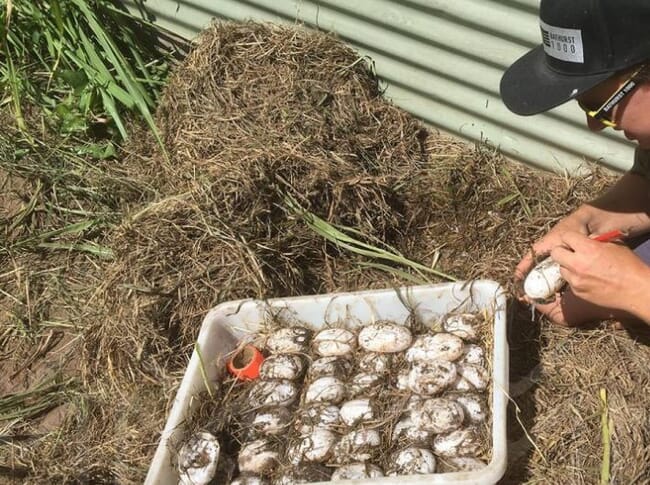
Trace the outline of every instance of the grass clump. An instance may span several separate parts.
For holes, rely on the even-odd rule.
[[[0,78],[4,87],[1,93],[3,104],[10,105],[18,127],[24,131],[28,128],[26,116],[37,116],[47,125],[62,134],[89,134],[107,139],[126,139],[128,135],[126,115],[134,112],[144,120],[156,138],[160,141],[159,133],[152,115],[157,95],[167,75],[169,56],[159,48],[160,44],[157,39],[160,29],[118,8],[111,0],[49,0],[44,2],[26,1],[14,2],[8,1],[0,12]],[[114,155],[113,145],[91,146],[96,157],[108,157]],[[35,107],[39,113],[25,113]]]

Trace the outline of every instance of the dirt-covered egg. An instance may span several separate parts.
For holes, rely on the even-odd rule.
[[[391,367],[392,357],[389,353],[364,352],[360,357],[358,361],[358,368],[362,371],[371,374],[377,374],[382,375],[388,373]]]
[[[395,378],[395,387],[399,390],[404,391],[409,390],[409,378],[410,368],[404,368],[399,370]]]
[[[406,409],[407,411],[411,411],[415,409],[420,405],[422,401],[428,398],[428,397],[417,394],[411,394],[408,398],[406,405]]]
[[[299,410],[296,422],[296,430],[302,435],[307,435],[313,432],[314,429],[319,428],[335,430],[340,426],[340,410],[337,406],[329,404],[315,404]]]
[[[326,376],[317,379],[308,385],[305,396],[305,402],[308,403],[320,402],[338,404],[344,399],[346,392],[346,387],[343,381],[333,376]]]
[[[473,471],[480,470],[486,467],[486,463],[478,458],[469,456],[462,456],[460,457],[446,457],[444,461],[452,470],[457,471]]]
[[[272,447],[271,442],[267,439],[258,439],[242,445],[238,458],[239,470],[243,473],[248,473],[262,475],[268,473],[276,467],[279,461],[279,453]]]
[[[407,327],[394,323],[384,322],[372,324],[366,326],[359,332],[358,341],[360,347],[367,351],[381,353],[391,353],[400,352],[408,348],[412,341],[412,336],[411,332]]]
[[[344,378],[348,376],[352,369],[352,362],[348,359],[344,357],[334,356],[330,356],[328,357],[321,357],[313,361],[309,369],[308,374],[310,379],[315,379],[326,376],[333,376],[341,378]]]
[[[478,338],[479,330],[479,325],[482,319],[477,315],[469,313],[460,313],[462,314],[457,314],[446,317],[443,323],[443,327],[446,332],[457,336],[463,339],[463,340],[473,342]]]
[[[296,465],[302,462],[316,462],[321,463],[328,459],[338,439],[338,435],[329,429],[319,428],[315,428],[310,435],[303,436],[294,443],[289,446],[286,453],[287,457],[292,464]]]
[[[348,480],[355,480],[371,478],[383,477],[384,474],[381,468],[376,465],[368,463],[351,463],[353,464],[342,465],[335,470],[331,477],[331,481]]]
[[[376,416],[375,410],[369,398],[365,398],[363,399],[357,399],[345,402],[340,409],[340,418],[343,423],[350,427],[354,426],[359,423],[373,420]]]
[[[469,364],[478,365],[484,368],[486,363],[485,354],[483,348],[478,345],[474,344],[466,344],[464,347],[462,356],[458,359],[457,364]]]
[[[278,354],[293,353],[304,353],[308,350],[311,337],[313,333],[310,329],[299,326],[281,328],[270,334],[266,341],[266,348],[272,353]]]
[[[302,464],[292,466],[291,469],[287,470],[276,478],[273,482],[273,485],[293,485],[303,483],[309,483],[329,481],[332,473],[330,468],[320,464],[307,462]]]
[[[199,432],[191,437],[181,448],[178,454],[178,467],[181,485],[206,485],[213,479],[216,473],[220,454],[220,445],[216,437],[207,432]]]
[[[432,448],[435,453],[440,456],[446,456],[450,457],[459,456],[475,456],[481,451],[481,443],[480,436],[476,428],[472,426],[455,430],[448,433],[439,434],[434,437]]]
[[[329,328],[319,331],[314,337],[312,343],[315,352],[319,355],[324,357],[331,356],[345,356],[350,355],[357,345],[357,337],[352,331],[342,328]]]
[[[415,447],[409,447],[392,455],[390,468],[387,473],[388,476],[422,474],[430,474],[435,473],[436,465],[436,460],[434,455],[427,449]]]
[[[292,414],[285,406],[277,406],[279,407],[269,408],[256,414],[253,420],[252,425],[253,429],[257,432],[264,435],[276,435],[285,431],[290,424],[292,419]]]
[[[281,379],[294,380],[301,376],[304,368],[304,363],[301,357],[295,354],[275,354],[277,355],[272,355],[265,359],[260,368],[260,377],[265,380],[276,379]]]
[[[357,429],[349,432],[343,435],[332,451],[332,457],[336,463],[355,462],[362,462],[370,460],[381,446],[381,437],[379,432],[374,429]]]
[[[433,437],[433,432],[416,427],[411,418],[410,415],[405,415],[396,423],[391,436],[391,440],[394,442],[403,441],[413,444],[417,444],[428,445]]]
[[[446,433],[454,430],[458,428],[462,425],[464,418],[464,412],[462,406],[453,399],[445,397],[438,397],[424,400],[411,411],[411,418],[416,427],[438,433]]]
[[[444,332],[439,333],[420,335],[415,340],[412,346],[406,352],[406,360],[412,363],[427,362],[436,359],[451,361],[458,359],[463,353],[464,342],[460,337]]]
[[[377,394],[381,389],[384,382],[384,377],[381,375],[362,372],[352,376],[348,384],[348,395],[352,398],[364,395],[372,396]]]
[[[275,406],[287,406],[293,403],[297,398],[299,393],[297,387],[292,381],[286,380],[257,380],[249,392],[249,398],[250,402],[253,407]]]
[[[456,390],[462,391],[485,390],[488,386],[490,377],[488,371],[484,368],[480,366],[471,364],[462,364],[457,366],[457,371],[458,375],[453,386]]]
[[[229,483],[232,485],[269,485],[269,481],[265,478],[253,475],[246,474],[242,474]]]
[[[435,395],[440,393],[454,383],[457,377],[456,364],[445,360],[435,359],[428,362],[424,362],[413,365],[409,373],[408,382],[408,386],[411,391],[421,395]]]
[[[551,299],[562,287],[564,283],[560,270],[560,265],[549,257],[538,264],[529,272],[524,281],[524,291],[527,296],[535,301],[545,301]]]
[[[488,412],[487,405],[483,397],[473,393],[469,393],[467,394],[460,394],[455,397],[456,401],[463,407],[466,422],[475,424],[483,422],[486,420]]]

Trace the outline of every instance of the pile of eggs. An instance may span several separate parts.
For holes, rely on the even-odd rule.
[[[251,381],[239,381],[236,385],[245,387],[247,409],[241,411],[242,437],[231,476],[225,482],[239,485],[304,483],[482,469],[489,442],[489,411],[487,393],[490,377],[484,349],[479,342],[485,321],[482,315],[466,313],[445,316],[439,329],[415,333],[406,326],[390,322],[373,323],[356,330],[340,327],[317,331],[301,326],[282,327],[269,332],[259,341],[266,357],[260,368],[259,378]],[[199,470],[210,484],[217,466],[213,462],[210,474]],[[219,445],[203,440],[204,450]],[[200,483],[195,473],[191,483]],[[186,467],[180,474],[189,474]]]

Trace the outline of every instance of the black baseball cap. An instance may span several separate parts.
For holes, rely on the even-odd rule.
[[[572,99],[612,76],[617,72],[650,58],[650,0],[541,0],[539,13],[541,34],[543,43],[530,51],[510,66],[501,79],[500,90],[503,102],[514,113],[522,115],[532,115],[551,109]]]

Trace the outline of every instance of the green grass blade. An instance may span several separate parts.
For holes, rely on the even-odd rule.
[[[88,253],[99,258],[110,260],[114,258],[114,254],[111,249],[93,242],[75,243],[50,243],[44,242],[36,245],[41,248]]]
[[[80,234],[94,226],[98,225],[100,221],[94,220],[87,221],[84,221],[66,226],[65,227],[37,234],[20,240],[13,245],[15,247],[22,247],[37,246],[55,237]]]
[[[108,113],[112,118],[120,133],[125,140],[127,137],[127,132],[125,127],[122,121],[117,108],[112,97],[104,91],[100,91],[101,96],[105,107]]]
[[[445,273],[408,259],[393,249],[387,250],[365,243],[351,236],[312,213],[301,207],[293,197],[289,196],[285,196],[285,203],[290,210],[301,217],[304,222],[315,232],[329,241],[340,247],[349,251],[367,257],[387,261],[414,269],[423,280],[427,281],[426,273],[434,275],[450,281],[457,281],[456,278]],[[348,231],[354,234],[362,234],[355,229],[348,229]]]
[[[42,383],[30,390],[25,392],[8,394],[0,398],[0,421],[5,421],[17,419],[29,419],[57,406],[66,400],[67,394],[72,388],[74,383],[74,379],[69,379],[64,382],[57,382],[53,380]]]

